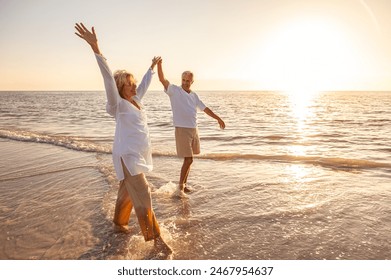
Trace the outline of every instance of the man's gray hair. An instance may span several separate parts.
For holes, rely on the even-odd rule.
[[[182,73],[182,77],[185,76],[190,75],[192,79],[193,80],[194,80],[194,76],[193,72],[189,71],[185,71]]]

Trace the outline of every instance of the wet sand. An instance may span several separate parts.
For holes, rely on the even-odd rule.
[[[95,154],[81,153],[53,146],[4,140],[0,140],[0,154],[2,159],[0,167],[0,221],[2,225],[0,232],[0,259],[78,259],[86,252],[99,244],[99,236],[90,234],[95,228],[94,221],[103,220],[96,217],[104,215],[102,211],[102,197],[107,192],[108,184],[97,169]]]

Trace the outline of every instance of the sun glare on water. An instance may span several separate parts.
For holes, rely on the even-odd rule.
[[[291,91],[287,91],[286,93],[289,99],[290,108],[292,112],[292,117],[296,119],[297,125],[299,130],[302,131],[305,127],[306,120],[311,116],[313,112],[311,107],[315,98],[319,95],[319,91],[293,90]]]
[[[294,124],[295,129],[291,133],[297,138],[296,143],[292,145],[287,147],[288,154],[296,156],[307,156],[310,151],[315,148],[308,144],[308,136],[314,133],[314,127],[312,127],[311,123],[314,116],[314,103],[320,92],[314,91],[297,90],[295,91],[288,91],[285,93],[288,99],[291,117]]]

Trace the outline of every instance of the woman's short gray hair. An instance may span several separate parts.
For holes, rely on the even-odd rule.
[[[130,82],[136,84],[136,81],[133,75],[125,70],[118,70],[114,72],[114,79],[116,83],[117,88],[120,96],[123,98],[122,91],[124,86],[128,81],[129,78],[130,80]]]

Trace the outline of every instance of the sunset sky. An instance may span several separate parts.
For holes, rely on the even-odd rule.
[[[143,0],[79,1],[33,0],[0,0],[0,90],[102,90],[104,85],[90,47],[74,34],[74,22],[84,22],[88,27],[95,26],[102,52],[107,59],[112,70],[125,69],[131,72],[140,80],[156,54],[163,57],[166,78],[173,83],[180,84],[180,74],[185,70],[192,70],[195,74],[194,90],[391,90],[391,0],[203,0]],[[156,75],[150,89],[161,89]]]

